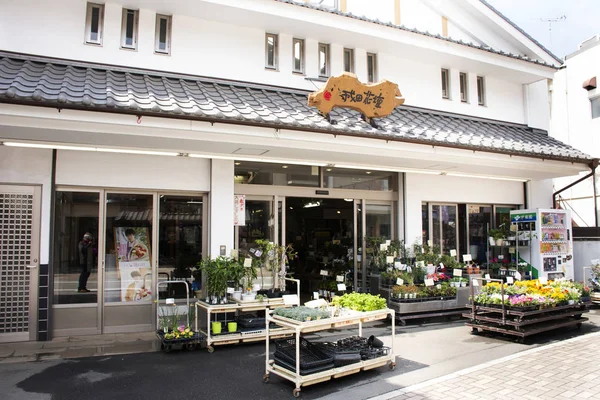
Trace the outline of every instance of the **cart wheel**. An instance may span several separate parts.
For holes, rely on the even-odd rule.
[[[214,347],[212,346],[207,346],[207,350],[209,353],[213,353],[214,351]]]
[[[185,345],[185,349],[189,351],[192,351],[196,349],[197,344],[195,343],[189,343]]]
[[[172,345],[167,345],[164,347],[164,351],[167,353],[171,352],[172,348]]]
[[[582,316],[582,314],[578,314],[574,316],[576,320],[577,319],[580,319]]]
[[[525,337],[519,337],[517,340],[517,342],[521,344],[525,344]]]
[[[406,321],[402,319],[399,319],[398,322],[400,326],[406,326]]]
[[[268,383],[269,381],[269,374],[265,374],[263,377],[263,381],[264,383]]]
[[[582,325],[582,323],[579,323],[576,325],[578,329],[581,329]]]
[[[471,334],[475,335],[479,334],[479,332],[478,328],[474,328],[473,326],[471,333]]]
[[[389,364],[389,368],[390,370],[394,370],[396,366],[396,363],[394,362],[390,362]]]
[[[160,349],[163,350],[165,349],[165,347],[164,343],[161,343]]]
[[[301,389],[299,388],[295,388],[293,391],[293,396],[296,398],[300,397],[300,395]]]

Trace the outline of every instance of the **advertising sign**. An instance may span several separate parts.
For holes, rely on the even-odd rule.
[[[114,229],[116,261],[121,283],[121,289],[120,300],[124,302],[151,301],[152,299],[150,287],[152,278],[151,259],[151,251],[149,241],[149,229],[145,227],[118,227]]]
[[[246,202],[245,195],[234,195],[234,226],[245,226],[245,214]]]

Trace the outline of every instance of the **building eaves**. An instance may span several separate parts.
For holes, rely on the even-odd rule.
[[[433,34],[427,31],[421,31],[415,28],[409,28],[403,25],[396,25],[390,22],[384,22],[377,19],[371,19],[366,17],[340,11],[336,9],[320,7],[316,5],[305,2],[301,3],[296,0],[273,0],[278,2],[329,13],[362,21],[367,22],[400,30],[437,39],[464,46],[515,59],[539,65],[556,69],[556,65],[550,64],[542,60],[532,59],[527,56],[505,52],[499,49],[495,49],[488,46],[484,46],[470,42],[466,42],[462,40],[457,40],[450,37],[445,37],[439,34]],[[562,60],[552,56],[562,65]]]
[[[46,107],[215,122],[304,131],[461,149],[561,161],[588,163],[591,157],[547,135],[546,131],[537,131],[524,125],[484,119],[414,107],[405,106],[397,107],[391,115],[376,120],[375,127],[365,122],[357,112],[347,109],[334,109],[327,120],[317,109],[307,105],[308,91],[243,82],[207,78],[154,71],[11,53],[0,52],[0,103]]]

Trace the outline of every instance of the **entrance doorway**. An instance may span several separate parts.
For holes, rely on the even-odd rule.
[[[285,236],[287,244],[292,244],[298,255],[296,259],[290,262],[290,271],[296,279],[301,281],[301,294],[303,302],[309,299],[313,293],[321,290],[336,291],[336,276],[344,276],[344,282],[349,283],[353,281],[355,241],[356,237],[354,207],[354,199],[308,198],[294,198],[288,197],[286,201],[286,231]]]

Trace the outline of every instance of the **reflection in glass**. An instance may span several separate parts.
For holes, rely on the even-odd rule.
[[[433,247],[441,248],[441,232],[440,228],[441,224],[441,206],[437,205],[433,205],[431,208],[432,232],[432,243]]]
[[[271,217],[271,201],[253,200],[246,200],[246,226],[239,226],[239,244],[238,246],[240,257],[248,256],[250,248],[256,248],[256,240],[263,239],[274,240],[273,235],[274,225],[268,221]]]
[[[290,186],[319,187],[320,183],[319,171],[319,167],[315,166],[293,165],[240,161],[235,161],[234,183],[239,184],[274,185],[283,186]]]
[[[423,203],[422,206],[422,242],[426,244],[429,239],[429,220],[428,203]]]
[[[491,223],[492,207],[490,206],[468,205],[468,217],[469,224],[468,228],[469,234],[469,242],[470,246],[469,251],[473,258],[480,262],[486,261],[487,225]]]
[[[510,227],[510,210],[516,210],[519,208],[516,206],[495,206],[495,228],[502,229],[508,231]]]
[[[391,214],[391,205],[367,204],[366,209],[366,237],[382,237],[386,239],[392,239],[391,234],[392,231],[391,226],[392,215]]]
[[[351,169],[327,167],[323,170],[324,178],[324,186],[328,188],[336,188],[360,190],[391,191],[395,190],[395,178],[398,173],[377,171],[370,171]]]
[[[105,264],[105,302],[151,302],[152,298],[152,263],[153,252],[152,235],[153,213],[153,196],[141,194],[126,194],[108,193],[106,197],[106,223]]]
[[[99,193],[71,192],[56,192],[54,231],[54,258],[53,273],[54,295],[53,304],[97,303],[97,293],[98,251],[97,244],[99,220]]]
[[[449,254],[451,249],[457,249],[457,207],[454,205],[445,205],[441,207],[441,212],[442,220],[441,218],[442,230],[442,250],[441,248],[443,254]]]

